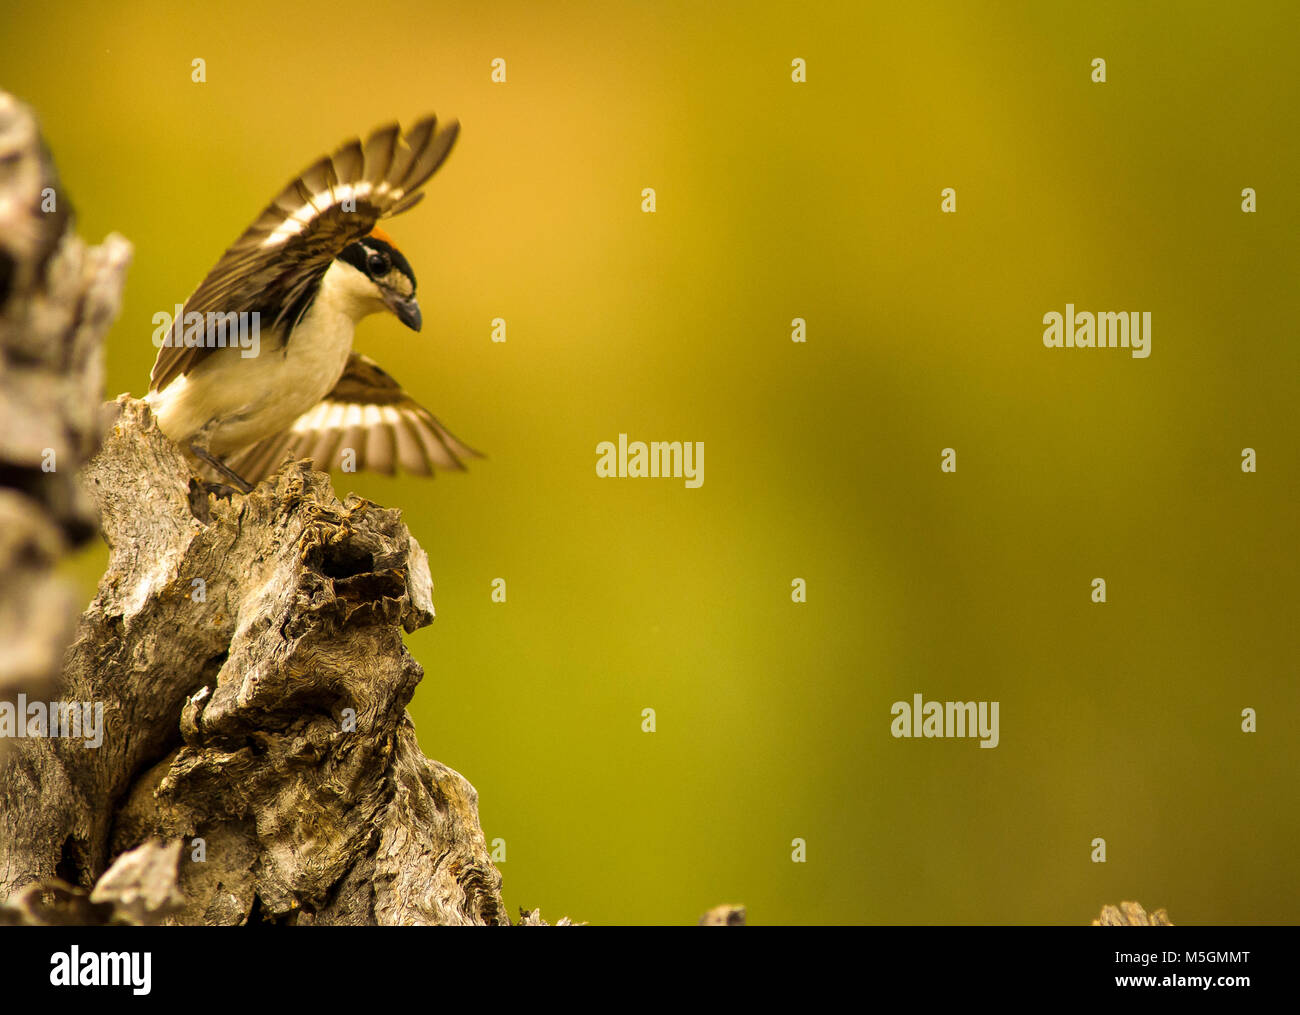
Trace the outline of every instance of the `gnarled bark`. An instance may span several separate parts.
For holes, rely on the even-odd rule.
[[[44,737],[19,741],[19,758],[4,771],[6,806],[0,821],[0,892],[56,875],[89,889],[116,857],[152,840],[181,844],[177,883],[185,902],[171,919],[185,923],[505,923],[496,872],[477,820],[477,793],[462,776],[422,756],[405,709],[423,672],[402,644],[402,635],[432,622],[431,582],[425,555],[398,514],[356,497],[339,502],[326,475],[295,463],[250,494],[226,500],[193,492],[185,460],[157,428],[145,404],[122,395],[111,434],[84,473],[112,552],[108,571],[68,653],[61,698],[104,706],[103,743],[89,750],[84,739]]]

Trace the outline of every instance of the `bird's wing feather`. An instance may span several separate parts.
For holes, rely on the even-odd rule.
[[[341,379],[321,403],[298,418],[291,428],[265,439],[229,458],[227,464],[248,482],[256,484],[276,470],[288,456],[311,460],[317,469],[340,468],[345,450],[353,450],[355,470],[395,474],[397,470],[430,477],[438,469],[465,470],[463,459],[484,457],[451,434],[430,412],[411,399],[398,382],[367,357],[352,352]]]
[[[432,115],[417,122],[404,136],[395,122],[374,130],[363,145],[358,138],[345,143],[331,155],[322,157],[284,189],[225,253],[185,304],[184,314],[259,312],[263,329],[293,327],[291,315],[302,312],[325,270],[345,247],[368,234],[381,219],[406,211],[424,195],[420,189],[446,158],[457,135],[458,123],[454,120],[440,127]],[[175,378],[186,373],[214,350],[208,346],[185,347],[180,341],[184,322],[177,320],[169,337],[174,344],[161,346],[151,376],[150,390],[162,390]],[[344,210],[347,199],[352,199],[352,211]]]

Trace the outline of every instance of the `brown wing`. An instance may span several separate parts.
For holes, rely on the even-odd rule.
[[[364,144],[354,138],[322,158],[289,184],[226,252],[185,304],[185,314],[259,312],[263,330],[290,328],[305,309],[326,269],[345,247],[368,234],[380,219],[404,212],[423,198],[421,188],[445,159],[457,135],[458,123],[454,120],[438,129],[436,118],[429,115],[402,136],[396,122],[374,130]],[[176,377],[189,372],[212,348],[162,345],[151,374],[151,390],[162,390]],[[178,341],[182,327],[178,320],[169,337]]]
[[[436,469],[465,470],[463,459],[484,457],[460,441],[425,409],[408,396],[399,384],[369,358],[353,352],[338,384],[320,404],[298,418],[290,429],[261,441],[229,458],[226,464],[253,485],[275,471],[287,457],[311,460],[317,469],[340,469],[349,461],[355,471],[371,471],[394,475],[398,468],[415,475],[432,476]]]

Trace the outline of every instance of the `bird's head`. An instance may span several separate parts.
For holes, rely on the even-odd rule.
[[[377,228],[368,235],[344,248],[335,261],[342,273],[342,281],[357,311],[356,318],[386,309],[393,313],[405,326],[419,332],[422,322],[422,315],[416,297],[416,280],[411,266],[386,233]]]

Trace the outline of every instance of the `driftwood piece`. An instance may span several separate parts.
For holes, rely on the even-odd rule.
[[[92,904],[112,905],[117,921],[136,925],[161,923],[168,917],[183,910],[186,903],[178,888],[177,881],[182,844],[179,840],[166,844],[158,840],[151,840],[121,855],[99,881],[89,897]]]
[[[1098,919],[1092,921],[1092,926],[1173,926],[1164,908],[1148,914],[1138,902],[1124,901],[1119,906],[1109,905],[1104,906]]]
[[[0,893],[52,876],[89,889],[115,858],[153,839],[181,845],[177,884],[184,903],[172,920],[183,923],[505,923],[499,874],[490,862],[477,817],[477,793],[462,776],[422,756],[405,709],[423,672],[402,644],[402,635],[432,622],[431,582],[425,554],[400,521],[400,514],[355,497],[339,502],[326,475],[292,464],[247,496],[195,498],[185,460],[155,425],[145,403],[121,396],[111,433],[84,473],[112,551],[110,565],[68,655],[62,698],[104,705],[103,745],[93,750],[74,738],[23,739],[20,761],[4,773],[5,806],[0,818]]]

